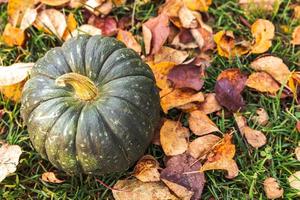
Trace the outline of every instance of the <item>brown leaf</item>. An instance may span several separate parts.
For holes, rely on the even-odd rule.
[[[136,51],[139,55],[141,52],[141,47],[140,45],[136,40],[131,32],[127,31],[126,31],[119,29],[117,37],[117,39],[123,42],[127,47],[132,49]]]
[[[186,44],[194,41],[194,38],[192,34],[189,29],[182,28],[181,30],[180,28],[180,31],[178,35],[179,39],[179,43],[180,42],[184,44]]]
[[[227,178],[231,179],[237,176],[238,174],[238,167],[236,163],[233,159],[233,158],[235,154],[235,145],[231,143],[232,135],[226,134],[225,134],[223,139],[214,148],[211,153],[207,156],[207,160],[204,164],[200,169],[200,173],[209,170],[216,170],[214,169],[226,170],[228,173]]]
[[[103,18],[97,17],[93,15],[88,19],[88,24],[92,25],[101,30],[102,31],[102,35],[107,36],[112,36],[116,35],[118,31],[117,27],[117,23],[115,19],[116,18],[111,17],[107,17]]]
[[[188,64],[180,64],[182,65],[178,65],[171,69],[167,77],[172,83],[175,89],[176,88],[190,88],[195,90],[199,90],[203,87],[204,81],[202,78],[201,72],[202,72],[201,68],[197,66]]]
[[[42,175],[42,180],[46,182],[53,183],[61,183],[65,181],[63,180],[58,179],[54,173],[52,172],[44,172]]]
[[[297,194],[299,197],[300,195],[300,171],[297,171],[291,175],[288,179],[290,186],[294,189],[298,191]]]
[[[9,23],[13,26],[11,27],[16,27],[20,25],[22,20],[25,13],[28,8],[32,8],[34,5],[34,0],[9,0],[8,3],[7,9],[8,19]]]
[[[183,127],[181,123],[179,122],[174,121],[170,120],[166,120],[161,128],[160,133],[160,142],[163,150],[166,155],[171,156],[177,155],[183,153],[187,150],[188,146],[188,142],[187,139],[189,136],[189,131],[187,128]]]
[[[192,41],[189,41],[185,43],[182,43],[180,38],[182,37],[181,34],[183,33],[178,33],[174,38],[171,44],[173,46],[180,49],[193,49],[198,47],[198,45],[194,39],[194,37]]]
[[[160,50],[156,53],[154,55],[154,63],[167,62],[171,62],[176,64],[177,65],[182,64],[186,59],[188,56],[188,52],[184,51],[177,50],[169,47],[163,46],[162,46]]]
[[[199,137],[192,141],[189,145],[188,151],[190,155],[194,157],[196,159],[201,158],[211,151],[216,144],[221,140],[221,138],[217,136],[212,134],[209,134],[201,137]]]
[[[197,18],[195,16],[193,12],[194,11],[192,11],[185,6],[183,6],[179,9],[178,16],[181,23],[181,26],[184,28],[197,28],[198,26]]]
[[[215,45],[213,37],[213,33],[203,28],[197,28],[195,29],[191,29],[191,33],[197,43],[199,47],[202,51],[206,51],[210,49],[214,49]]]
[[[106,15],[110,13],[113,7],[113,4],[111,0],[106,1],[98,0],[88,0],[84,3],[84,7],[95,15],[98,16],[101,14]]]
[[[203,102],[204,100],[204,96],[202,92],[195,93],[195,92],[189,90],[185,90],[175,89],[174,90],[161,98],[161,106],[164,112],[167,113],[170,109],[185,105],[186,104],[193,102]]]
[[[284,64],[282,59],[274,56],[263,56],[265,57],[261,57],[253,61],[250,65],[251,68],[257,71],[261,71],[265,72],[269,74],[277,81],[282,84],[285,84],[289,77],[291,73],[287,66]]]
[[[294,12],[293,16],[294,18],[299,20],[300,18],[300,5],[296,5],[294,8]]]
[[[210,120],[208,116],[200,111],[196,110],[191,112],[189,118],[188,117],[189,126],[193,133],[199,136],[208,134],[214,132],[220,132],[220,131],[213,121]]]
[[[2,34],[2,40],[5,41],[3,42],[9,46],[15,46],[13,45],[22,46],[24,44],[25,40],[25,34],[24,30],[20,29],[21,28],[14,27],[9,23],[7,24],[6,25],[4,31]]]
[[[177,195],[175,196],[177,196],[182,200],[190,200],[194,194],[194,192],[190,191],[186,188],[180,185],[167,180],[162,178],[162,182],[164,182],[167,187]]]
[[[272,45],[272,39],[274,38],[275,34],[275,29],[274,25],[270,21],[263,19],[258,19],[252,24],[251,29],[252,35],[255,39],[255,43],[252,46],[251,53],[259,54],[262,53],[266,52]]]
[[[149,182],[160,181],[160,174],[158,170],[159,168],[159,164],[158,162],[153,156],[149,155],[145,155],[139,160],[134,169],[133,176],[134,176],[138,179],[143,182]]]
[[[221,105],[219,103],[216,98],[216,94],[214,93],[209,93],[204,95],[205,97],[205,98],[204,102],[200,103],[198,110],[199,110],[205,114],[209,114],[213,113],[222,109]]]
[[[262,11],[260,12],[267,11],[272,11],[274,8],[275,4],[279,2],[278,0],[239,0],[239,3],[242,8],[250,12],[254,12],[258,10]]]
[[[20,24],[20,29],[23,30],[27,29],[29,27],[33,24],[36,19],[37,15],[37,10],[35,9],[27,8],[25,12]]]
[[[131,17],[127,16],[124,16],[122,17],[118,20],[117,25],[118,29],[124,30],[129,29],[132,24],[131,23]]]
[[[295,155],[297,160],[300,161],[300,146],[299,146],[295,148]]]
[[[256,121],[259,125],[263,125],[263,126],[267,124],[269,122],[269,118],[268,114],[265,109],[261,108],[258,108],[256,111],[257,116],[253,116],[252,120],[256,123]]]
[[[263,183],[264,187],[264,190],[268,199],[274,199],[281,198],[283,194],[284,190],[281,188],[280,187],[276,179],[271,177],[269,177],[265,179]]]
[[[127,179],[125,180],[118,180],[118,181],[114,186],[115,190],[112,191],[114,199],[117,200],[179,200],[179,198],[178,198],[172,194],[170,192],[166,185],[161,182],[143,182],[136,179]]]
[[[0,182],[4,180],[9,174],[14,173],[19,162],[19,158],[22,153],[20,146],[16,145],[2,144],[1,148],[0,149]]]
[[[192,199],[196,200],[201,198],[201,196],[205,182],[205,178],[203,173],[190,173],[190,174],[187,172],[192,172],[197,170],[201,167],[201,163],[192,157],[185,153],[175,156],[174,156],[167,160],[166,164],[166,168],[162,170],[161,174],[161,178],[163,181],[166,180],[186,188],[189,191],[193,192],[193,195],[191,199]],[[172,187],[170,188],[180,199],[184,199],[183,197],[189,196],[186,192],[184,193],[180,193],[180,191],[176,190],[177,189]],[[168,186],[170,185],[166,183]]]
[[[300,45],[300,26],[297,26],[294,30],[292,34],[292,39],[291,43],[295,45]]]
[[[241,135],[244,136],[244,128],[248,126],[247,123],[246,118],[244,116],[243,117],[241,113],[234,113],[234,117],[235,121],[236,122]]]
[[[149,53],[153,54],[157,53],[166,41],[170,32],[169,23],[169,17],[165,14],[163,13],[154,18],[149,19],[148,21],[143,24],[143,35],[145,43],[146,52]],[[150,42],[150,47],[148,46],[149,44]]]
[[[51,6],[60,6],[65,4],[69,2],[71,0],[40,0],[41,3]]]
[[[215,87],[216,98],[219,103],[230,111],[235,112],[241,109],[245,104],[242,96],[241,95],[242,90],[244,89],[245,83],[247,79],[247,76],[240,71],[240,70],[236,68],[231,68],[233,69],[228,69],[223,71],[217,78],[217,81]]]
[[[266,92],[272,94],[276,94],[277,90],[278,92],[280,88],[280,86],[268,73],[264,72],[253,72],[248,78],[245,85],[256,90],[260,92]]]

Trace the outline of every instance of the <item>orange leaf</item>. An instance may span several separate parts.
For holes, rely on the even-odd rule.
[[[138,43],[134,37],[131,32],[122,30],[119,30],[118,32],[117,39],[123,42],[127,47],[132,49],[136,51],[136,52],[140,54],[141,52],[141,47],[139,43]]]
[[[40,0],[41,2],[41,3],[52,6],[59,6],[64,5],[64,4],[69,2],[71,0]]]
[[[189,145],[188,151],[190,155],[194,157],[196,159],[201,158],[211,151],[215,145],[221,140],[221,138],[217,136],[212,134],[209,134],[201,137],[199,137],[192,141]]]
[[[67,27],[63,35],[63,39],[66,40],[67,40],[68,37],[70,33],[71,33],[76,29],[78,24],[77,23],[77,22],[73,13],[70,13],[67,18]]]
[[[203,12],[207,12],[209,7],[212,3],[212,0],[183,0],[183,1],[185,4],[189,9]]]
[[[264,72],[254,72],[256,73],[252,73],[248,78],[245,85],[256,90],[260,92],[266,92],[272,94],[276,94],[276,93],[280,88],[280,86],[268,73]]]
[[[54,173],[52,172],[46,172],[42,174],[42,180],[46,182],[53,183],[61,183],[65,181],[63,180],[58,179]]]
[[[218,101],[217,101],[215,93],[207,93],[209,94],[205,94],[205,101],[201,103],[200,102],[199,109],[197,109],[206,114],[210,114],[215,112],[221,110],[222,108]]]
[[[134,169],[133,176],[134,176],[138,179],[143,182],[150,182],[159,181],[160,179],[160,175],[158,171],[159,167],[159,163],[158,162],[153,156],[149,155],[145,155],[139,160]]]
[[[4,31],[2,35],[2,40],[9,46],[15,46],[13,45],[22,46],[24,44],[25,40],[25,34],[24,30],[19,29],[21,28],[13,27],[9,22],[5,27]]]
[[[291,43],[295,45],[300,45],[300,26],[297,26],[294,30],[292,34],[292,39]]]
[[[9,0],[7,9],[8,19],[9,23],[14,27],[16,27],[20,25],[22,20],[25,13],[28,8],[32,8],[34,6],[35,0]]]

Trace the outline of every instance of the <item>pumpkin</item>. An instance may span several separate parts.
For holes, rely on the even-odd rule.
[[[155,80],[152,72],[148,65],[144,63],[136,52],[128,48],[118,40],[109,37],[81,35],[66,42],[60,47],[53,48],[37,61],[31,73],[30,79],[26,83],[23,90],[21,110],[21,115],[28,129],[30,139],[35,149],[40,153],[43,158],[47,159],[56,167],[70,174],[82,173],[89,174],[105,174],[127,170],[131,166],[141,157],[152,139],[159,117],[160,108],[159,101],[159,95],[155,85]]]

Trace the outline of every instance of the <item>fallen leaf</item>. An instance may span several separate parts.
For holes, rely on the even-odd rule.
[[[114,17],[108,17],[102,18],[92,15],[88,20],[88,24],[89,24],[101,30],[102,35],[107,36],[113,36],[117,34],[118,33],[117,24],[117,23]]]
[[[25,34],[24,30],[20,29],[21,28],[14,27],[9,23],[7,24],[6,25],[4,31],[2,34],[2,40],[5,41],[3,42],[9,46],[15,46],[13,45],[22,46],[24,44],[25,40]]]
[[[214,49],[215,45],[213,37],[213,33],[203,28],[198,28],[194,29],[191,29],[191,33],[195,40],[198,45],[198,46],[202,51],[206,51],[212,49]]]
[[[118,180],[114,187],[115,190],[112,190],[113,196],[115,200],[179,200],[179,198],[178,198],[172,194],[170,192],[166,185],[161,182],[143,182],[136,179],[128,179],[124,180]]]
[[[184,2],[181,0],[166,0],[164,4],[159,8],[159,12],[160,14],[163,13],[169,16],[170,17],[178,17],[178,13],[181,7],[184,6]]]
[[[53,183],[61,183],[65,181],[63,180],[58,179],[54,173],[52,172],[44,172],[42,175],[42,180],[46,182]]]
[[[198,45],[194,39],[194,37],[191,42],[182,43],[180,40],[181,33],[178,33],[174,38],[171,43],[171,45],[177,48],[182,49],[194,49],[198,47]]]
[[[72,8],[78,8],[83,6],[87,0],[70,0],[69,6]]]
[[[192,157],[185,153],[175,156],[174,156],[167,160],[166,164],[166,168],[162,170],[161,174],[161,178],[168,186],[172,185],[169,182],[177,185],[181,186],[192,192],[193,195],[191,199],[194,200],[200,199],[204,187],[205,181],[204,173],[188,173],[196,171],[201,167],[201,163]],[[171,190],[181,199],[189,199],[191,198],[183,198],[188,197],[192,194],[186,191],[182,192],[176,189],[179,187],[170,187]],[[166,179],[168,182],[165,181]]]
[[[205,114],[209,114],[213,113],[222,109],[221,105],[219,103],[216,98],[216,94],[214,93],[209,93],[204,95],[205,97],[205,98],[204,102],[200,103],[198,110],[199,110]]]
[[[235,145],[231,143],[232,136],[233,135],[225,134],[223,139],[215,146],[211,153],[207,155],[207,160],[204,164],[200,169],[200,173],[209,170],[214,170],[218,169],[221,170],[226,170],[228,173],[226,177],[226,178],[231,179],[237,176],[238,174],[238,167],[236,163],[233,159],[233,158],[235,154]]]
[[[71,0],[40,0],[41,3],[51,6],[60,6],[65,4],[69,2]]]
[[[73,31],[72,32],[72,33],[67,36],[66,40],[67,40],[72,37],[75,37],[82,34],[87,34],[92,36],[95,35],[101,35],[102,31],[99,29],[93,26],[88,24],[84,24],[77,28]]]
[[[180,28],[179,36],[178,34],[179,40],[180,42],[184,44],[186,44],[194,41],[193,35],[192,34],[189,29],[182,28],[181,30]]]
[[[141,52],[141,47],[140,45],[136,40],[131,32],[127,31],[126,31],[119,29],[117,37],[117,39],[123,42],[127,47],[132,49],[136,51],[136,52],[140,54]]]
[[[70,13],[67,18],[67,27],[65,31],[63,36],[63,40],[67,40],[67,39],[72,32],[76,29],[78,24],[77,23],[77,22],[73,13]]]
[[[134,168],[133,175],[134,176],[138,179],[143,182],[151,182],[160,181],[160,174],[158,170],[159,168],[159,164],[158,162],[153,156],[149,155],[145,155],[140,159]]]
[[[294,8],[293,18],[294,17],[296,19],[300,19],[300,5],[296,5]]]
[[[170,109],[187,104],[193,102],[203,102],[204,100],[204,96],[202,92],[199,92],[197,93],[193,91],[188,90],[174,89],[174,90],[161,98],[161,106],[164,112],[167,113]]]
[[[114,5],[118,7],[118,6],[122,6],[122,5],[126,4],[127,0],[113,0]]]
[[[124,16],[122,17],[118,20],[117,25],[118,29],[125,30],[130,29],[131,25],[132,25],[131,22],[131,17],[127,16]]]
[[[240,69],[234,68],[230,68],[232,69],[223,70],[225,71],[221,72],[217,78],[217,83],[216,81],[215,88],[216,98],[219,103],[230,111],[235,112],[241,109],[245,104],[245,103],[242,96],[241,97],[241,92],[243,91],[247,78],[248,77],[239,70]]]
[[[299,162],[300,160],[300,146],[299,146],[295,148],[295,152],[296,158]]]
[[[34,24],[34,26],[38,29],[43,31],[47,33],[56,35],[57,37],[61,39],[62,38],[67,27],[67,23],[64,14],[59,11],[55,9],[47,9],[42,11],[38,14],[38,15]]]
[[[174,67],[170,70],[167,77],[172,83],[175,89],[176,88],[190,88],[195,90],[199,90],[203,87],[204,83],[203,77],[201,72],[202,72],[201,68],[195,65],[186,64],[182,64]]]
[[[7,86],[0,86],[0,93],[2,93],[6,99],[12,100],[12,101],[16,102],[20,102],[22,95],[22,91],[25,83],[25,79],[24,81],[22,81],[22,82]]]
[[[276,94],[276,92],[280,90],[280,84],[273,79],[268,73],[264,72],[253,72],[248,78],[245,85],[256,90],[260,92],[264,92],[272,94]]]
[[[97,16],[100,15],[101,12],[99,11],[100,7],[104,4],[105,1],[99,0],[87,0],[84,4],[84,6],[87,10],[91,12],[95,15]]]
[[[21,21],[20,28],[21,30],[25,30],[26,29],[32,25],[36,19],[37,15],[37,10],[35,9],[28,8],[25,12],[23,17]]]
[[[0,87],[2,86],[6,86],[11,85],[22,82],[24,80],[28,77],[30,71],[34,65],[34,63],[16,63],[10,66],[0,66]]]
[[[284,64],[282,59],[274,56],[263,56],[265,57],[261,57],[253,61],[250,65],[251,68],[257,71],[262,71],[267,73],[272,76],[275,80],[282,84],[285,84],[288,80],[289,77],[291,73],[287,66]]]
[[[208,134],[197,138],[190,143],[188,149],[189,154],[195,158],[196,159],[202,158],[204,156],[212,150],[215,144],[216,145],[221,139],[221,138],[217,136],[212,134]]]
[[[300,121],[297,121],[296,126],[297,131],[300,133]]]
[[[234,117],[235,121],[236,122],[241,135],[244,136],[244,127],[245,127],[249,126],[247,124],[246,118],[244,116],[243,117],[241,113],[234,113]]]
[[[0,149],[0,182],[4,180],[8,175],[16,171],[16,166],[17,166],[19,162],[19,158],[22,153],[22,152],[21,148],[17,145],[15,145],[3,144]]]
[[[295,45],[300,45],[300,26],[297,26],[294,30],[292,34],[292,39],[291,43]]]
[[[207,12],[209,7],[212,3],[212,0],[183,0],[183,1],[188,8],[192,10],[195,10],[203,12]]]
[[[212,120],[205,114],[200,111],[196,110],[197,111],[192,111],[188,119],[189,125],[190,128],[193,133],[199,136],[205,135],[214,132],[220,132],[219,128],[218,128]]]
[[[258,108],[256,111],[257,116],[253,116],[252,119],[256,124],[256,121],[259,125],[263,125],[263,126],[267,124],[269,122],[269,118],[268,114],[265,109],[261,108]]]
[[[8,19],[9,23],[13,26],[11,27],[17,27],[20,25],[24,15],[27,9],[33,7],[35,2],[34,0],[9,0],[8,3],[7,9]]]
[[[279,3],[279,1],[277,0],[239,0],[239,3],[242,8],[250,12],[253,12],[258,10],[263,11],[271,11],[273,10],[275,5]]]
[[[154,18],[149,19],[148,21],[144,23],[142,27],[143,31],[143,37],[144,37],[146,53],[148,54],[149,53],[153,54],[157,53],[166,41],[170,32],[169,23],[169,18],[167,15],[163,13]]]
[[[265,179],[263,183],[264,187],[264,190],[268,199],[274,199],[281,198],[283,194],[284,190],[281,188],[280,187],[276,179],[271,177],[269,177]]]
[[[182,200],[189,200],[193,197],[194,193],[195,192],[190,191],[186,188],[180,185],[167,180],[162,178],[163,179],[161,179],[163,183],[165,183],[170,190],[174,192],[175,195],[176,193],[176,197],[177,196]]]
[[[300,193],[300,171],[296,171],[295,173],[291,175],[288,179],[290,186],[294,189],[298,191],[297,194],[299,197]]]
[[[112,10],[113,8],[113,4],[111,0],[106,0],[108,1],[104,2],[101,6],[96,9],[99,13],[100,14],[104,15],[108,15]]]
[[[189,131],[185,126],[184,128],[180,122],[178,122],[170,120],[166,120],[161,128],[160,133],[160,142],[163,150],[166,155],[171,156],[177,155],[183,153],[187,150],[188,146],[188,142],[187,139],[189,136]]]
[[[273,24],[268,20],[262,19],[258,19],[252,24],[251,29],[252,36],[254,37],[255,41],[251,48],[251,53],[259,54],[262,53],[266,52],[272,45],[272,39],[274,38],[275,34],[275,28]]]
[[[197,28],[198,26],[198,24],[197,19],[193,13],[193,11],[192,11],[185,6],[183,6],[179,9],[178,16],[181,23],[181,26],[184,28]]]
[[[156,64],[162,62],[169,62],[174,63],[177,65],[181,64],[185,61],[188,56],[188,52],[184,51],[182,51],[165,46],[162,46],[160,50],[156,53],[154,55],[154,63]]]

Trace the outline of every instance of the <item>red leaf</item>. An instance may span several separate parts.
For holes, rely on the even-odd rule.
[[[117,27],[117,23],[115,19],[116,18],[111,17],[101,18],[94,15],[92,15],[88,20],[88,24],[95,26],[97,28],[101,29],[102,33],[102,35],[107,36],[111,36],[115,35],[118,31]]]

